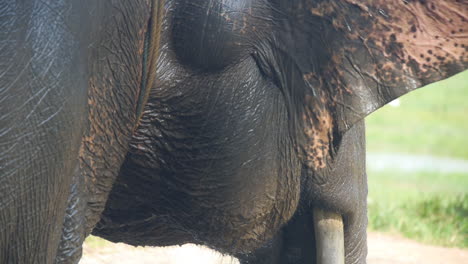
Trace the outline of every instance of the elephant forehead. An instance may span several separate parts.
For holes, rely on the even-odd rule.
[[[263,33],[267,24],[263,18],[267,17],[268,9],[265,5],[258,1],[250,0],[232,0],[198,1],[185,0],[183,1],[178,1],[174,8],[172,37],[173,45],[178,59],[183,63],[198,69],[211,70],[216,70],[224,67],[237,61],[247,54],[255,37]]]

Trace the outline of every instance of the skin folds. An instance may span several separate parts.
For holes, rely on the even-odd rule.
[[[137,245],[171,245],[191,242],[201,244],[238,257],[242,263],[316,263],[317,249],[313,211],[320,210],[343,218],[345,263],[366,263],[366,195],[364,117],[391,100],[423,85],[446,78],[468,67],[466,35],[467,5],[464,1],[242,0],[168,0],[164,2],[111,0],[99,1],[6,1],[0,9],[0,263],[76,263],[80,257],[82,240],[91,232],[107,239]]]

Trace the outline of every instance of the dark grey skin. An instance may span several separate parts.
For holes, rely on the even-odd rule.
[[[384,104],[414,89],[462,71],[468,67],[466,35],[467,1],[252,0],[238,1],[166,0],[163,16],[153,8],[160,1],[27,1],[7,0],[0,9],[0,263],[76,263],[81,255],[81,243],[89,233],[128,244],[161,246],[193,242],[239,257],[241,263],[316,264],[318,242],[315,238],[314,213],[318,209],[338,215],[344,223],[344,255],[346,263],[366,263],[366,199],[367,193],[363,118]],[[155,49],[154,36],[160,37],[160,49]],[[160,58],[153,66],[151,56]],[[162,18],[162,27],[153,26]]]
[[[30,0],[26,1],[7,0],[0,3],[0,263],[75,263],[80,259],[83,240],[99,219],[114,180],[128,149],[128,144],[137,121],[136,111],[141,90],[140,83],[142,69],[144,36],[150,19],[150,3],[145,1],[79,1],[75,0],[43,1]]]

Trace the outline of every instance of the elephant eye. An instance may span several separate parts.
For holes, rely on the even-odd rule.
[[[182,63],[197,69],[212,71],[219,70],[229,65],[238,61],[249,54],[249,44],[254,36],[255,30],[259,26],[255,24],[252,13],[251,0],[238,0],[228,1],[224,0],[206,1],[202,1],[184,0],[179,2],[175,8],[173,20],[172,35],[173,46],[177,57]]]

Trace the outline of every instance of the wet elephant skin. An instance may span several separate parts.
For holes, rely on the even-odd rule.
[[[261,263],[269,256],[267,263],[314,263],[315,242],[311,225],[299,230],[298,226],[312,224],[311,213],[313,205],[339,213],[344,217],[346,263],[364,263],[366,254],[366,201],[367,189],[364,165],[364,128],[361,119],[390,100],[433,80],[442,78],[466,68],[467,58],[465,46],[461,49],[462,35],[458,31],[465,18],[455,10],[463,5],[457,2],[439,5],[432,2],[396,1],[388,3],[367,1],[361,5],[351,1],[266,1],[167,1],[157,78],[142,117],[130,144],[130,148],[99,223],[92,233],[113,241],[120,241],[135,245],[162,246],[189,242],[203,244],[220,251],[238,256],[244,263]],[[421,60],[412,47],[427,36],[425,30],[436,31],[422,26],[427,10],[437,13],[440,6],[445,8],[440,15],[456,16],[449,27],[458,30],[443,36],[452,46],[424,47],[423,52],[440,55],[429,60]],[[411,23],[418,25],[410,40],[402,29],[413,30]],[[402,18],[412,19],[409,23],[391,13],[402,8]]]
[[[366,187],[363,118],[384,104],[416,88],[448,77],[468,67],[466,24],[468,11],[467,1],[301,0],[165,0],[164,15],[159,54],[148,47],[152,9],[157,0],[49,1],[23,1],[7,0],[0,3],[0,263],[77,263],[81,255],[81,243],[90,232],[110,240],[137,245],[170,245],[194,242],[237,256],[243,263],[315,263],[315,245],[312,209],[317,208],[340,214],[344,221],[346,263],[366,263]],[[148,50],[158,57],[154,85],[146,89],[147,64]]]

